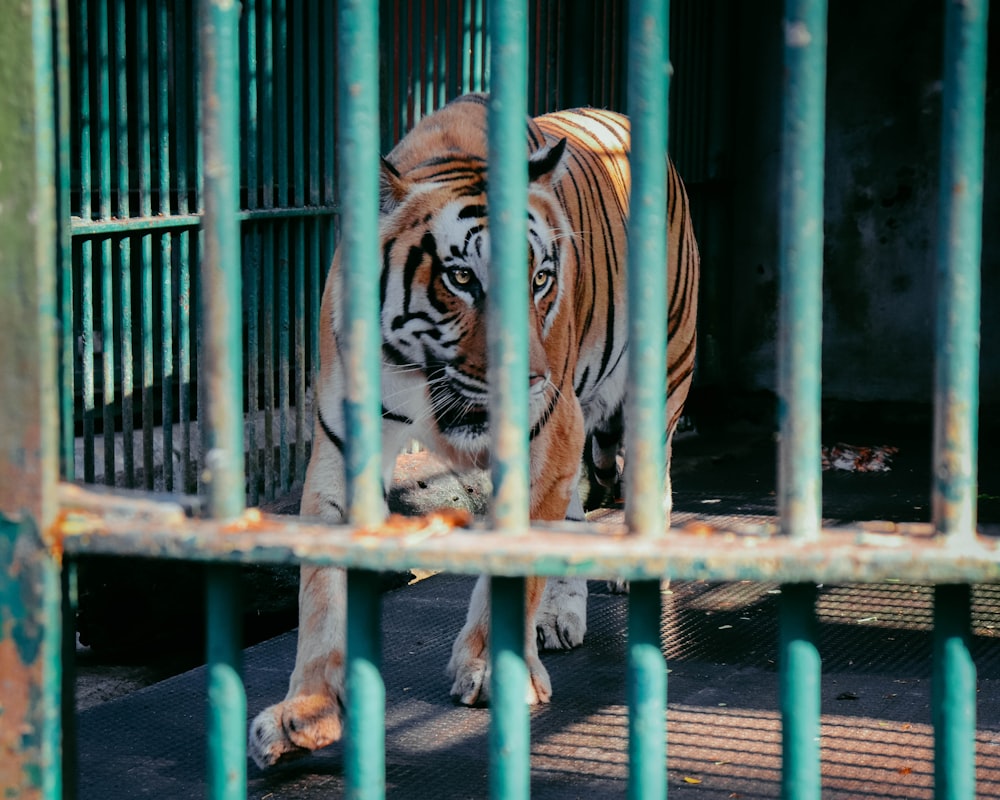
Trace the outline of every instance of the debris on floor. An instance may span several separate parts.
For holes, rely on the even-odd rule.
[[[859,446],[842,443],[838,443],[829,446],[823,445],[822,450],[822,470],[832,470],[858,472],[888,472],[891,468],[890,464],[893,456],[899,451],[897,447],[887,445],[869,446]]]

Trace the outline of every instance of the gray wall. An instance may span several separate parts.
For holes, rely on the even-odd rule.
[[[943,16],[941,0],[835,0],[830,3],[825,211],[823,387],[825,399],[930,403],[932,396],[934,307]],[[719,147],[725,154],[718,178],[725,190],[710,191],[701,204],[712,240],[704,242],[706,283],[718,306],[705,314],[706,363],[715,349],[722,369],[706,364],[701,376],[703,384],[723,380],[733,390],[773,390],[775,383],[777,268],[777,223],[781,66],[781,2],[755,0],[718,6],[732,46],[722,74],[713,75],[711,90],[727,92],[731,101]],[[1000,294],[1000,175],[1000,63],[1000,21],[995,13],[991,22],[991,54],[988,85],[983,267],[981,398],[984,403],[1000,403],[1000,316],[994,307]]]

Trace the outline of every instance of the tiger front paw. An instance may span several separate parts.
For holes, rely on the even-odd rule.
[[[455,701],[465,706],[483,706],[489,703],[490,695],[491,671],[488,658],[477,657],[458,663],[454,657],[449,666],[449,672],[454,679],[450,694]],[[537,656],[527,656],[526,660],[529,676],[525,700],[530,705],[549,702],[552,694],[551,682],[547,671]]]
[[[271,706],[258,714],[250,726],[248,746],[249,754],[258,767],[264,769],[278,763],[306,755],[310,752],[326,746],[340,739],[342,732],[340,704],[337,698],[329,694],[299,696]]]
[[[586,632],[587,596],[587,585],[585,579],[573,578],[550,578],[535,618],[535,623],[538,645],[544,649],[572,649],[582,644]]]

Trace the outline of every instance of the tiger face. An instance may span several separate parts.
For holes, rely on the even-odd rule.
[[[384,370],[384,395],[387,412],[414,420],[432,445],[465,463],[484,465],[489,447],[487,357],[487,300],[490,289],[490,239],[484,162],[466,155],[459,159],[435,159],[432,165],[414,169],[403,175],[386,160],[382,168],[380,233],[382,259],[380,280]],[[558,177],[564,141],[539,149],[528,162],[531,182],[527,223],[527,283],[529,358],[529,421],[536,434],[552,411],[569,373],[566,347],[572,348],[573,335],[555,333],[571,323],[572,282],[566,279],[569,268],[563,243],[571,234],[565,214],[551,187]]]

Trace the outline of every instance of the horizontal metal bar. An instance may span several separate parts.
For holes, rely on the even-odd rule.
[[[1000,539],[982,536],[957,548],[935,535],[928,523],[873,523],[823,530],[820,542],[804,543],[779,535],[777,522],[716,529],[702,522],[671,530],[661,541],[629,536],[620,516],[613,522],[535,524],[527,537],[509,537],[502,531],[456,529],[442,516],[391,518],[386,525],[363,528],[325,525],[300,518],[264,516],[254,509],[228,522],[193,520],[179,501],[160,501],[60,484],[61,514],[52,534],[66,553],[149,556],[208,562],[216,561],[285,563],[298,561],[379,570],[423,568],[462,573],[504,575],[571,575],[595,578],[749,580],[776,582],[881,582],[894,579],[931,583],[1000,582]]]
[[[177,214],[166,216],[159,215],[91,220],[75,216],[70,219],[72,235],[77,237],[104,234],[138,233],[158,229],[196,228],[202,224],[202,214]],[[241,222],[253,221],[335,216],[340,213],[340,205],[324,205],[281,208],[269,208],[242,210],[235,215]]]

